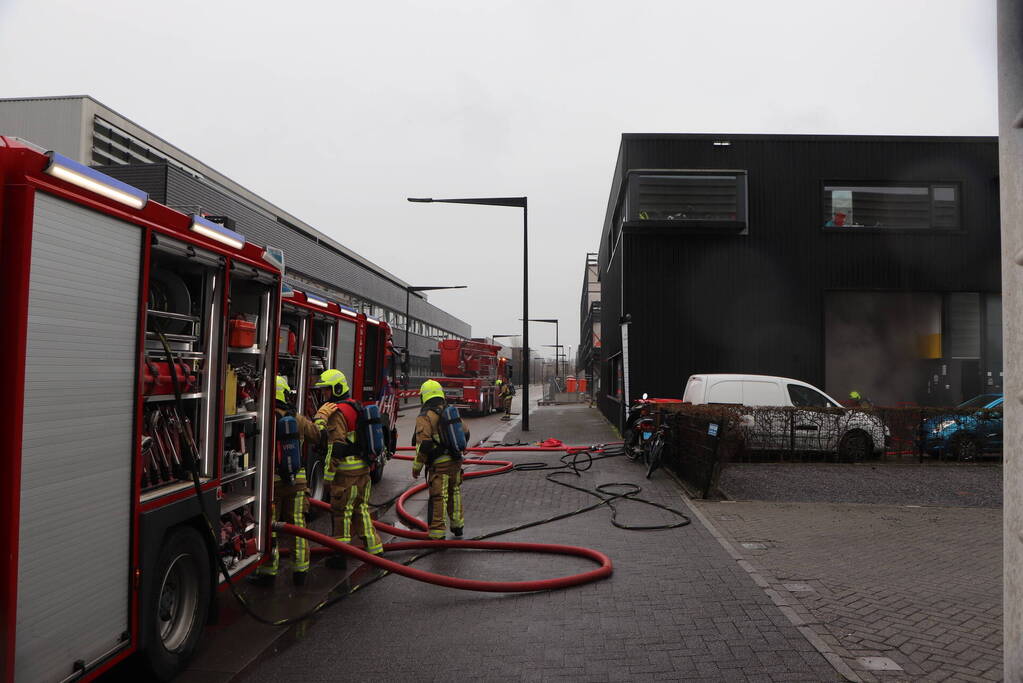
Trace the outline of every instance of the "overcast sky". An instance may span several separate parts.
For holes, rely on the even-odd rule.
[[[667,132],[996,135],[995,0],[576,1],[303,2],[0,0],[0,97],[89,94],[415,285],[466,284],[469,290],[433,293],[431,300],[472,324],[475,336],[520,330],[522,261],[521,210],[509,208],[408,204],[405,196],[529,196],[531,316],[561,318],[562,343],[577,347],[579,302],[585,252],[596,251],[621,132]],[[552,326],[535,324],[531,346],[554,342]]]

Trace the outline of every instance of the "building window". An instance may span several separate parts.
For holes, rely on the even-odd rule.
[[[838,229],[863,228],[956,230],[960,228],[960,190],[957,184],[847,184],[825,183],[823,193],[823,227]]]
[[[626,220],[635,225],[723,228],[743,230],[747,229],[747,179],[745,171],[673,171],[648,170],[630,172],[626,211]]]
[[[610,375],[610,383],[608,387],[608,396],[619,401],[623,400],[624,384],[622,354],[618,354],[609,359]]]

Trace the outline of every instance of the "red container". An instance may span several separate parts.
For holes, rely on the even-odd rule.
[[[585,378],[579,378],[577,384],[578,390],[581,394],[587,392],[587,387],[588,383]]]
[[[566,378],[566,386],[565,390],[569,393],[574,393],[577,389],[577,382],[575,377],[570,376]]]
[[[256,324],[243,319],[237,318],[229,321],[229,326],[228,345],[232,347],[243,348],[248,348],[254,346],[255,342],[256,328]]]
[[[278,352],[292,355],[296,355],[297,351],[297,336],[288,325],[282,325],[279,331]]]
[[[143,391],[144,395],[168,395],[174,393],[174,387],[171,375],[171,364],[166,362],[155,362],[147,360],[144,365],[144,382]],[[181,392],[186,393],[193,391],[196,385],[196,377],[189,366],[181,361],[176,364],[178,384]]]

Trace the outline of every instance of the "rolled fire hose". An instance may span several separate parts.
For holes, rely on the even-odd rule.
[[[309,529],[278,522],[273,524],[274,530],[306,538],[335,551],[343,552],[364,562],[403,576],[436,585],[465,590],[489,592],[531,592],[572,587],[605,578],[613,573],[612,562],[608,556],[596,550],[571,545],[463,540],[427,540],[428,524],[409,513],[403,504],[409,497],[428,488],[426,482],[413,485],[399,497],[396,504],[397,513],[410,526],[424,531],[410,531],[378,521],[373,522],[377,529],[398,536],[416,540],[384,544],[384,551],[450,548],[511,551],[568,555],[582,557],[596,562],[599,567],[590,571],[556,578],[525,581],[487,581],[458,578],[417,569],[372,554]],[[469,460],[465,464],[478,465],[495,465],[490,469],[467,472],[464,478],[494,475],[509,471],[515,466],[513,462],[496,460]],[[469,452],[489,452],[495,450],[522,451],[558,451],[571,452],[579,449],[571,447],[493,448],[468,448]],[[310,504],[328,510],[332,507],[328,504],[315,499],[309,499]],[[413,461],[413,456],[393,455],[398,459]],[[406,446],[397,450],[414,450]]]

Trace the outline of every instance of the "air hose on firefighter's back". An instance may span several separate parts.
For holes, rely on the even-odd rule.
[[[247,614],[260,623],[276,626],[287,626],[301,622],[390,573],[395,573],[432,584],[467,590],[490,592],[531,592],[570,587],[605,578],[613,572],[610,558],[596,550],[568,545],[487,541],[483,539],[558,520],[607,505],[613,509],[612,522],[622,528],[646,529],[678,527],[689,523],[688,518],[677,510],[635,497],[641,488],[632,484],[604,484],[594,491],[557,482],[599,497],[601,501],[568,513],[483,535],[470,540],[429,540],[425,530],[429,526],[406,511],[403,501],[428,487],[424,482],[414,486],[398,497],[397,511],[407,523],[425,531],[409,531],[377,521],[373,524],[382,531],[415,540],[384,544],[385,551],[429,549],[401,563],[393,562],[311,530],[278,522],[273,523],[274,530],[308,538],[335,551],[340,551],[386,570],[345,592],[327,598],[297,617],[270,619],[257,613],[238,590],[222,557],[215,553],[215,560],[232,594]],[[570,555],[590,559],[601,566],[590,571],[558,578],[529,581],[504,582],[463,579],[423,571],[409,566],[415,561],[444,548],[515,551]],[[660,507],[682,517],[683,521],[672,525],[645,527],[630,527],[619,524],[614,520],[614,500],[626,498]],[[208,534],[215,548],[219,542],[211,516],[203,498],[199,468],[200,454],[183,407],[179,382],[175,372],[171,372],[176,407],[185,425],[186,442],[190,451],[187,464]],[[564,451],[574,460],[554,469],[569,468],[577,474],[582,470],[574,463],[580,453],[587,452],[587,470],[592,460],[621,454],[612,452],[594,459],[587,449],[559,448],[509,448],[503,450],[531,450]],[[465,478],[496,475],[516,469],[510,461],[470,460],[466,464],[497,465],[492,469],[466,473]],[[170,362],[177,361],[164,334],[158,330],[158,335]],[[619,494],[606,491],[606,487],[623,486],[635,487]],[[330,505],[310,498],[312,504],[330,509]],[[412,456],[394,455],[398,459],[412,460]],[[474,448],[474,452],[485,452],[494,449]]]

